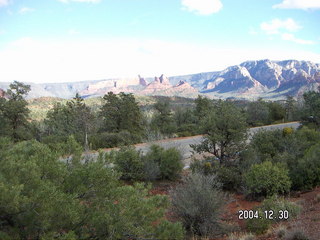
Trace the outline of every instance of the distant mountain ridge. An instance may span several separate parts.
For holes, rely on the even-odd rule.
[[[101,96],[110,91],[117,93],[122,92],[133,93],[139,95],[153,95],[172,96],[195,97],[199,94],[214,98],[224,98],[255,99],[259,97],[270,99],[282,99],[289,95],[296,97],[300,96],[306,91],[313,90],[317,90],[320,85],[320,64],[314,63],[307,61],[290,60],[280,61],[273,61],[266,59],[265,60],[249,61],[244,62],[239,65],[231,66],[222,71],[209,72],[179,76],[167,77],[162,74],[160,77],[150,78],[144,78],[140,76],[133,78],[121,78],[79,82],[38,84],[31,83],[31,91],[28,97],[31,98],[47,96],[52,97],[71,98],[78,92],[85,97]],[[10,83],[0,83],[0,89],[7,89]]]

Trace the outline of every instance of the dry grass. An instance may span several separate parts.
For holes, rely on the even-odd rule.
[[[254,234],[250,233],[236,233],[238,234],[233,233],[226,239],[229,240],[256,240],[256,238]]]

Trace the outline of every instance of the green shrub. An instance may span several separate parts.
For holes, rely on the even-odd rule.
[[[160,178],[161,177],[161,173],[160,169],[159,164],[152,159],[143,158],[144,160],[144,170],[145,180],[150,181],[156,180]]]
[[[143,162],[141,158],[140,152],[136,151],[133,147],[128,147],[120,149],[118,152],[114,153],[114,157],[115,169],[121,173],[121,178],[124,180],[140,180],[144,179],[144,166]]]
[[[207,159],[199,160],[193,159],[190,165],[190,168],[193,173],[199,173],[205,175],[211,175],[215,173],[215,170],[213,160],[212,158],[205,158]]]
[[[157,145],[152,145],[149,152],[143,157],[146,167],[148,167],[150,171],[152,167],[155,172],[156,170],[156,166],[154,165],[158,165],[160,172],[160,178],[172,180],[177,178],[182,170],[183,169],[183,165],[181,159],[181,155],[179,151],[173,148],[168,149],[166,150],[163,148]]]
[[[301,207],[295,203],[284,199],[285,198],[278,198],[277,196],[273,196],[273,197],[265,199],[260,206],[255,208],[254,210],[258,211],[261,218],[257,218],[249,219],[246,221],[246,225],[248,230],[257,234],[262,234],[266,232],[270,226],[272,224],[276,222],[283,221],[287,220],[285,219],[281,219],[279,218],[280,214],[280,211],[284,211],[287,210],[288,212],[289,219],[296,217],[300,212],[301,211]],[[266,218],[265,213],[265,211],[272,211],[273,215],[272,214],[272,219]]]
[[[262,212],[267,211],[273,211],[274,215],[274,217],[277,217],[272,220],[276,222],[282,221],[279,217],[279,211],[282,211],[287,210],[288,212],[289,218],[294,218],[298,216],[298,215],[301,211],[301,207],[297,204],[293,202],[291,202],[283,198],[280,198],[276,196],[272,196],[272,197],[265,199],[262,203],[259,208]]]
[[[212,158],[207,158],[203,160],[193,160],[191,164],[190,163],[190,168],[193,173],[200,173],[206,175],[216,175],[219,182],[221,182],[222,186],[223,189],[229,191],[239,191],[242,185],[242,178],[239,166],[235,165],[226,166],[220,164]]]
[[[319,159],[320,151],[320,144],[318,144],[313,146],[308,150],[303,158],[299,159],[297,163],[291,168],[293,168],[291,172],[290,176],[292,180],[293,186],[294,189],[301,190],[311,189],[316,186],[320,184],[320,157]]]
[[[229,191],[240,191],[242,187],[242,176],[240,171],[238,167],[236,166],[217,166],[215,170],[215,172],[217,175],[218,179],[222,184],[223,189]]]
[[[154,239],[183,239],[183,231],[182,224],[165,221],[165,213],[169,205],[169,200],[167,196],[159,195],[149,195],[150,188],[145,188],[143,184],[125,185],[119,179],[119,174],[112,169],[106,167],[108,163],[102,157],[95,161],[90,161],[79,164],[68,163],[58,160],[58,154],[45,145],[35,141],[26,141],[10,145],[7,140],[0,139],[0,207],[1,224],[0,239],[59,239],[63,240],[80,239],[150,239],[150,235]]]
[[[294,132],[293,128],[289,127],[285,127],[285,129],[284,127],[282,131],[283,135],[283,136],[287,136],[292,134]]]
[[[105,132],[97,134],[91,135],[89,138],[89,142],[91,146],[92,149],[107,148],[125,146],[139,142],[142,139],[138,136],[136,136],[127,131],[122,131],[118,133],[113,133]]]
[[[182,158],[180,152],[174,148],[169,148],[171,149],[164,150],[162,156],[160,164],[160,170],[162,179],[167,179],[172,180],[176,179],[179,175],[183,168],[183,165],[181,161]]]
[[[205,176],[197,173],[191,175],[185,179],[184,183],[179,185],[174,189],[170,193],[172,201],[173,211],[181,220],[187,230],[194,234],[204,236],[211,236],[223,233],[223,227],[221,223],[221,213],[223,213],[223,208],[227,202],[225,193],[222,192],[221,185],[217,180],[215,176]]]
[[[286,167],[280,164],[274,164],[269,161],[267,161],[260,164],[254,164],[250,169],[246,175],[245,173],[245,182],[249,195],[250,193],[253,197],[264,196],[271,196],[275,194],[283,194],[289,192],[291,185],[290,179],[288,175],[288,171]]]
[[[246,222],[246,226],[249,231],[254,233],[257,234],[264,234],[268,229],[272,223],[272,221],[268,219],[264,218],[254,218],[252,219],[248,219]],[[262,214],[261,212],[260,214]]]

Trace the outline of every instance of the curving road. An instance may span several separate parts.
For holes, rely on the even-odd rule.
[[[151,145],[155,144],[160,146],[166,149],[173,147],[177,149],[181,152],[185,166],[187,169],[191,160],[190,158],[192,154],[192,149],[189,144],[197,144],[201,143],[203,136],[201,135],[196,136],[189,137],[173,138],[167,139],[138,144],[134,145],[136,149],[141,151],[142,153],[146,153],[149,149]],[[249,131],[249,137],[248,141],[250,141],[251,136],[259,131],[264,130],[269,130],[282,129],[286,127],[290,127],[296,130],[300,126],[300,122],[291,122],[289,123],[277,124],[258,127],[250,128]],[[89,152],[91,153],[84,154],[90,158],[94,158],[98,156],[98,152]],[[107,152],[113,150],[111,149],[102,149]],[[113,148],[114,150],[118,148]]]

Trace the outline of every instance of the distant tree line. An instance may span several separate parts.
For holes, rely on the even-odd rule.
[[[206,133],[201,126],[206,121],[212,121],[207,118],[221,108],[227,108],[226,111],[234,111],[227,114],[232,115],[242,112],[247,126],[258,126],[290,121],[301,120],[316,127],[320,124],[317,118],[319,93],[313,92],[304,94],[304,105],[289,97],[283,102],[267,102],[261,99],[251,102],[211,100],[205,97],[199,96],[194,101],[192,106],[173,106],[168,99],[159,99],[149,111],[148,116],[132,94],[121,93],[117,95],[109,91],[101,100],[101,106],[97,111],[93,111],[78,94],[65,104],[56,103],[47,114],[46,118],[40,122],[32,121],[29,116],[30,111],[25,97],[30,90],[30,86],[15,81],[6,92],[7,98],[0,98],[0,115],[1,123],[0,130],[1,136],[8,136],[16,142],[34,138],[52,147],[56,144],[64,144],[71,134],[86,150],[127,145],[140,142],[176,136],[189,136]]]

